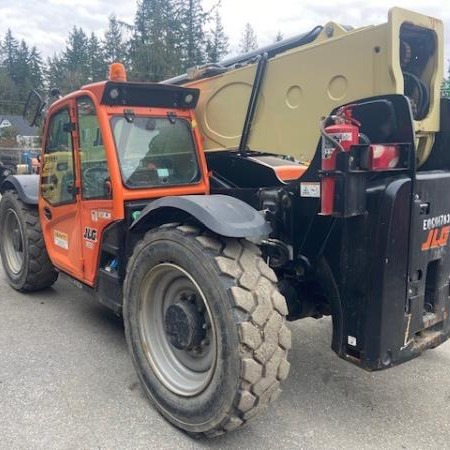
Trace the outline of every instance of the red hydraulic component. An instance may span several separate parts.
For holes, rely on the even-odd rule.
[[[323,172],[321,183],[321,215],[332,215],[334,210],[335,177],[331,174],[326,173],[336,169],[336,160],[338,152],[348,152],[352,146],[358,144],[359,140],[359,123],[352,117],[350,105],[337,112],[336,116],[333,117],[335,124],[326,127],[322,131],[322,153],[321,168]]]

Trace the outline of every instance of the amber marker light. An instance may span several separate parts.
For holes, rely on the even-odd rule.
[[[127,76],[125,68],[123,64],[121,63],[113,63],[109,66],[108,79],[111,81],[127,82]]]

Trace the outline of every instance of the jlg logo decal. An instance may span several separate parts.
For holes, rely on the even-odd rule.
[[[422,244],[421,251],[427,251],[427,250],[446,246],[447,245],[450,233],[450,226],[445,226],[445,227],[429,230],[426,241]]]
[[[89,227],[86,227],[84,231],[84,233],[83,238],[88,241],[95,242],[97,241],[97,230]]]

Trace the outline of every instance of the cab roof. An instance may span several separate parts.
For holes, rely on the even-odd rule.
[[[198,102],[200,91],[194,88],[187,88],[171,85],[155,83],[124,82],[118,81],[105,81],[83,86],[80,90],[89,91],[96,97],[100,104],[111,106],[144,107],[188,109],[194,109]]]

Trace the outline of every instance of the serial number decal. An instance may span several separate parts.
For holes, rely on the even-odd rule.
[[[426,251],[432,249],[443,247],[447,245],[450,233],[450,226],[445,226],[441,228],[430,229],[427,236],[426,240],[421,247],[422,251]]]
[[[97,230],[93,228],[87,227],[85,227],[84,232],[83,238],[88,241],[93,242],[97,242]]]
[[[438,216],[437,216],[423,220],[423,229],[424,231],[439,228],[445,225],[450,224],[450,214],[443,214]]]

